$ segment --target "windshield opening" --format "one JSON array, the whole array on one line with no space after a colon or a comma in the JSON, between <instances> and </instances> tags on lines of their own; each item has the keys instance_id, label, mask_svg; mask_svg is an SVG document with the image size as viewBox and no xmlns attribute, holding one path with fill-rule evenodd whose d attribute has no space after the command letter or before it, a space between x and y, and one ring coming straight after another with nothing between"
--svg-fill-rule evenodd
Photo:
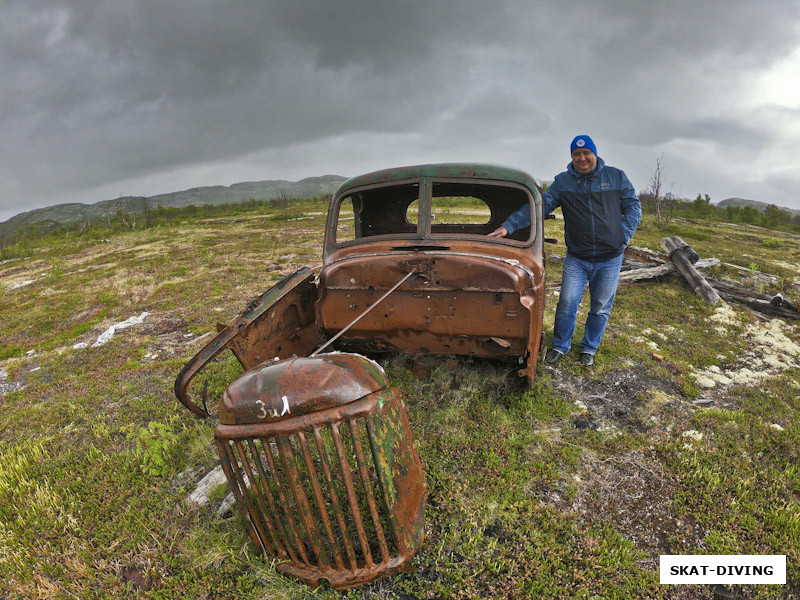
<instances>
[{"instance_id":1,"label":"windshield opening","mask_svg":"<svg viewBox=\"0 0 800 600\"><path fill-rule=\"evenodd\" d=\"M339 204L336 223L336 243L342 243L366 237L393 234L416 234L418 225L419 183L390 186L361 191L345 196Z\"/></svg>"}]
</instances>

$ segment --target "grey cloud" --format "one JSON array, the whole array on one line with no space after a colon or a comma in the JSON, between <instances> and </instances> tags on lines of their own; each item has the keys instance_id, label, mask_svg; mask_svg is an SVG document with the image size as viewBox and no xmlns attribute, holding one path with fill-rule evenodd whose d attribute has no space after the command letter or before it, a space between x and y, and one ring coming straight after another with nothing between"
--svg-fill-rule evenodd
<instances>
[{"instance_id":1,"label":"grey cloud","mask_svg":"<svg viewBox=\"0 0 800 600\"><path fill-rule=\"evenodd\" d=\"M800 187L800 174L795 170L787 170L781 172L775 173L766 177L764 181L764 185L768 186L781 193L797 195L797 192ZM795 204L794 209L800 209L800 204Z\"/></svg>"},{"instance_id":2,"label":"grey cloud","mask_svg":"<svg viewBox=\"0 0 800 600\"><path fill-rule=\"evenodd\" d=\"M565 163L543 156L577 131L588 131L607 142L652 149L680 138L759 150L770 146L770 128L745 121L743 112L730 111L748 78L797 46L800 6L795 2L700 2L579 1L565 5L511 1L485 4L462 2L367 2L352 0L330 3L240 1L228 4L145 0L42 2L9 4L0 27L0 68L9 75L0 82L0 202L54 203L66 191L89 190L121 181L234 161L256 154L306 144L325 145L340 137L411 136L420 155L446 156L446 148L475 157L500 155L518 163L537 156L548 165ZM374 148L392 165L393 149L389 143ZM365 162L354 156L351 175ZM329 170L310 163L311 174Z\"/></svg>"}]
</instances>

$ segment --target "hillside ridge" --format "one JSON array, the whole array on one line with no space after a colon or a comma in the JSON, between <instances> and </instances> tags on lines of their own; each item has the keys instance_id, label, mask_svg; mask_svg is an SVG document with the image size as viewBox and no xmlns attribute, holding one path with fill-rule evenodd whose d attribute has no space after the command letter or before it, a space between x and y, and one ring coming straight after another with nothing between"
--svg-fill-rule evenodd
<instances>
[{"instance_id":1,"label":"hillside ridge","mask_svg":"<svg viewBox=\"0 0 800 600\"><path fill-rule=\"evenodd\" d=\"M721 200L717 205L718 207L735 206L750 206L755 208L761 212L762 214L771 203L754 200L753 200L734 197ZM778 206L780 210L790 213L792 215L800 215L800 210L790 208L786 207Z\"/></svg>"},{"instance_id":2,"label":"hillside ridge","mask_svg":"<svg viewBox=\"0 0 800 600\"><path fill-rule=\"evenodd\" d=\"M67 225L83 221L94 222L112 217L120 212L144 212L145 207L152 209L162 206L167 208L194 205L221 204L234 203L252 199L267 200L281 197L290 198L308 198L332 194L347 177L336 175L324 175L305 178L296 182L285 180L271 180L239 182L226 186L220 185L196 187L174 192L150 196L123 196L90 204L76 203L63 203L22 212L1 223L3 237L11 237L20 229L37 223Z\"/></svg>"}]
</instances>

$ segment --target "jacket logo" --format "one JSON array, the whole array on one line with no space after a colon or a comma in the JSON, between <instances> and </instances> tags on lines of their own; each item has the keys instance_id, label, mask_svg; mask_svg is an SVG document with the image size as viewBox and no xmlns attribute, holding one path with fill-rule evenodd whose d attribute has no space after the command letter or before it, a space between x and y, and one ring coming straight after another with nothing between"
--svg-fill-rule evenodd
<instances>
[{"instance_id":1,"label":"jacket logo","mask_svg":"<svg viewBox=\"0 0 800 600\"><path fill-rule=\"evenodd\" d=\"M601 183L600 185L600 189L602 190L611 188L611 184L609 183Z\"/></svg>"}]
</instances>

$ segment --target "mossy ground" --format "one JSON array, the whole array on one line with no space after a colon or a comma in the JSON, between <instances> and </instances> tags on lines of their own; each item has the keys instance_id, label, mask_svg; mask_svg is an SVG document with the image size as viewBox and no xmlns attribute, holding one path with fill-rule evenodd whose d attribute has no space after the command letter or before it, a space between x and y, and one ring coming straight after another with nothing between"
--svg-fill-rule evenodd
<instances>
[{"instance_id":1,"label":"mossy ground","mask_svg":"<svg viewBox=\"0 0 800 600\"><path fill-rule=\"evenodd\" d=\"M277 574L269 561L257 555L238 517L222 520L212 508L189 507L183 500L199 478L217 463L209 424L192 418L175 400L171 390L178 370L202 345L198 338L231 319L282 275L304 265L319 266L325 206L307 201L286 210L259 210L113 235L108 240L44 239L27 257L0 265L0 525L0 598L639 598L713 598L710 588L659 586L657 555L706 553L787 554L789 585L735 589L744 598L800 598L800 357L780 356L783 366L755 385L698 386L696 372L707 367L735 368L753 348L752 331L764 325L747 311L732 306L735 319L720 326L714 308L706 305L678 278L620 287L608 334L593 369L584 369L572 355L555 367L540 365L535 386L526 391L511 365L463 358L434 360L426 377L414 377L404 357L383 360L392 384L404 394L429 486L425 545L415 559L416 570L346 593L322 587L314 592ZM702 255L776 276L774 283L795 299L800 249L799 237L750 226L681 221L665 226L646 219L634 243L655 249L664 235L680 235ZM77 342L91 343L107 326L147 311L146 322L121 331L104 347L73 349ZM208 377L210 396L216 397L241 368L229 357L215 364ZM724 265L716 273L744 280L752 274ZM800 343L800 327L788 325L781 330L795 344ZM555 296L547 301L546 327L550 336ZM548 236L561 237L561 222L547 221ZM559 267L548 265L548 284L559 282ZM579 420L596 422L598 429L574 427ZM563 244L547 250L563 254Z\"/></svg>"}]
</instances>

